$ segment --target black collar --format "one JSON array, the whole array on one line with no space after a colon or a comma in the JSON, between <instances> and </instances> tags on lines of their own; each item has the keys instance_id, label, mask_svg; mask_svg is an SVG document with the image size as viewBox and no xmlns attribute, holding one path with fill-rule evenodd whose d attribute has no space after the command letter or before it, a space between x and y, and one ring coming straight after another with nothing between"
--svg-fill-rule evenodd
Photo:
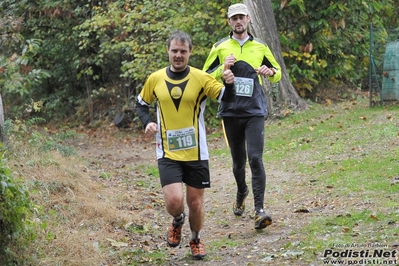
<instances>
[{"instance_id":1,"label":"black collar","mask_svg":"<svg viewBox=\"0 0 399 266\"><path fill-rule=\"evenodd\" d=\"M248 40L252 41L254 38L248 31L249 40L248 38ZM233 36L233 31L231 31L229 35L231 39Z\"/></svg>"},{"instance_id":2,"label":"black collar","mask_svg":"<svg viewBox=\"0 0 399 266\"><path fill-rule=\"evenodd\" d=\"M166 70L167 75L170 79L179 80L184 78L188 75L190 71L190 67L188 65L185 70L178 72L173 72L170 67L167 67Z\"/></svg>"}]
</instances>

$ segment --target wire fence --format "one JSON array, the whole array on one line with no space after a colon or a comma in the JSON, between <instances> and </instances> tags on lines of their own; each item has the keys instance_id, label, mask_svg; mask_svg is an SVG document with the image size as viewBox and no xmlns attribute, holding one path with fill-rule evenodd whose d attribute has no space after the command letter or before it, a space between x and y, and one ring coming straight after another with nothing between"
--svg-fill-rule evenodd
<instances>
[{"instance_id":1,"label":"wire fence","mask_svg":"<svg viewBox=\"0 0 399 266\"><path fill-rule=\"evenodd\" d=\"M399 28L392 29L378 28L373 27L371 23L370 28L370 53L369 76L369 84L370 106L385 104L395 103L399 101Z\"/></svg>"}]
</instances>

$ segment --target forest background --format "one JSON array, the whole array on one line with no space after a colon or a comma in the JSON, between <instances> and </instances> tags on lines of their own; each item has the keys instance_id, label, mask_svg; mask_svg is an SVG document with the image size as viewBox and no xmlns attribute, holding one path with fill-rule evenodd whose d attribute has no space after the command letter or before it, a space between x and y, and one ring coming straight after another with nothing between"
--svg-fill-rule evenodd
<instances>
[{"instance_id":1,"label":"forest background","mask_svg":"<svg viewBox=\"0 0 399 266\"><path fill-rule=\"evenodd\" d=\"M194 52L190 60L192 66L201 68L213 43L229 34L226 16L228 6L239 1L208 1L128 0L102 1L4 0L0 5L0 88L3 98L7 117L12 119L26 117L40 110L40 116L51 122L68 122L71 127L84 123L93 126L104 121L112 120L116 114L127 108L131 107L147 76L155 70L167 65L166 41L171 31L178 28L191 34L194 44ZM292 84L300 96L317 102L325 100L318 91L326 88L339 90L343 88L368 91L370 43L370 25L379 29L374 41L379 49L384 49L389 29L397 28L399 8L393 0L369 1L360 0L342 1L330 1L272 0L272 4L284 62ZM216 122L211 120L218 105L210 103L207 122L214 127ZM263 1L254 1L256 5Z\"/></svg>"},{"instance_id":2,"label":"forest background","mask_svg":"<svg viewBox=\"0 0 399 266\"><path fill-rule=\"evenodd\" d=\"M134 100L148 75L155 70L167 66L166 40L174 29L184 30L192 36L195 48L189 64L201 68L213 43L229 34L226 16L228 6L238 1L95 1L4 0L0 4L0 91L5 107L5 128L9 139L1 144L0 182L0 264L4 264L5 257L12 259L10 265L17 265L17 260L38 260L45 266L56 260L55 265L79 265L84 258L97 261L118 261L120 254L108 254L107 240L114 247L124 247L129 240L129 248L136 245L136 240L145 246L154 241L161 244L160 230L155 230L153 240L144 219L151 213L162 227L161 196L154 187L159 183L146 178L156 176L156 170L147 140L136 131L134 137L107 126L122 112L134 109ZM281 47L283 62L293 88L314 109L305 114L297 115L289 110L282 110L288 118L267 127L272 132L265 153L267 161L279 167L281 163L298 167L292 173L301 172L299 160L311 154L321 156L314 160L316 173L308 174L309 166L297 182L303 182L322 173L328 178L335 178L335 173L344 180L354 172L386 186L377 191L373 188L361 189L361 193L372 193L371 199L390 191L392 200L376 200L391 205L378 216L365 212L362 216L388 225L389 229L396 225L397 210L391 211L397 205L395 167L397 163L397 123L394 108L367 110L363 101L357 101L357 95L367 95L369 89L370 42L379 50L375 53L382 56L387 40L399 36L388 36L392 29L397 29L399 9L394 0L368 1L355 0L349 1L268 1L251 1L251 7L267 3L273 7L276 37ZM292 216L289 208L281 208L281 201L271 204L280 217L272 231L277 232L274 244L283 247L291 245ZM236 243L232 248L238 262L257 261L259 257L248 258L246 247L252 250L254 240L261 246L269 239L253 234L244 236L249 246ZM146 257L162 255L161 264L171 255L157 245L143 255L141 248L134 256L127 252L121 260L135 261L139 256L145 261L155 259ZM343 147L351 148L349 157L358 152L367 159L381 159L377 168L375 160L358 166L359 162L335 169L344 156ZM221 161L227 161L220 132L214 132L209 145L213 155ZM304 249L312 248L311 254L319 254L330 235L329 231L314 247L313 239L299 243ZM229 163L222 163L219 184L228 195L233 188L227 179ZM217 103L209 102L206 120L210 129L217 128L220 121L215 118ZM79 241L85 241L79 228L103 232L102 238L88 234L91 249L82 250ZM293 175L280 169L269 169L281 186ZM81 158L73 164L62 156L76 155L74 149L63 144L70 144L89 160L89 166ZM227 219L223 225L223 235L230 237L230 223L241 228L243 221ZM255 254L264 259L283 259L288 255L281 250L281 254ZM222 255L226 249L225 242L216 243L218 234L210 245ZM384 230L375 236L375 229L369 231L378 240L398 236ZM131 220L130 211L138 222L122 231L121 220ZM330 106L332 94L339 100L350 100L342 107ZM381 147L381 136L390 136L384 149L371 149L370 133L375 147ZM118 190L119 186L133 188L129 200ZM270 16L257 14L256 20L266 26ZM118 243L108 236L128 232L128 240L118 235ZM306 189L300 204L311 200L310 191ZM215 193L210 199L221 203L225 195ZM315 125L333 126L324 131L314 131ZM271 96L281 88L281 84L268 89ZM349 131L354 121L360 122L356 132ZM375 56L376 64L381 74L382 59ZM287 265L293 265L291 259L303 255L292 252ZM310 149L304 157L299 157L298 149ZM343 232L350 231L345 213ZM347 114L335 124L334 120L342 111ZM389 125L381 127L381 116L385 116ZM352 147L345 142L336 146L339 139L352 141ZM370 28L376 29L374 39L370 41ZM139 122L133 119L133 128L142 129ZM317 260L314 256L302 257L306 262ZM312 103L328 103L325 110ZM88 190L102 181L105 187ZM276 150L293 152L276 156ZM289 181L287 187L276 191L292 191ZM298 207L294 213L304 213L307 209ZM173 255L181 259L184 248ZM349 186L361 184L363 180L354 180ZM327 166L319 170L317 161L323 166L327 157ZM108 198L103 195L109 188L113 190ZM222 213L217 213L211 219L216 222ZM336 180L326 181L328 190ZM331 148L338 158L331 161ZM135 205L135 197L141 197L140 205ZM321 233L319 229L309 228L309 232ZM30 194L20 186L20 182L27 186ZM86 137L78 136L77 132L87 132ZM387 177L392 179L392 184L384 184ZM326 224L323 219L318 225L324 229ZM286 163L284 158L291 158L296 162ZM389 169L378 181L375 177ZM94 202L78 201L87 197ZM144 186L143 195L136 193ZM295 138L287 146L287 138ZM304 131L313 135L304 138ZM283 139L274 139L280 132ZM322 218L329 217L330 213L323 213ZM223 212L223 208L216 208L215 212ZM302 232L304 228L295 228L296 232ZM119 212L111 213L117 205ZM113 198L117 203L104 200ZM53 196L66 196L62 200ZM331 141L325 135L331 133Z\"/></svg>"}]
</instances>

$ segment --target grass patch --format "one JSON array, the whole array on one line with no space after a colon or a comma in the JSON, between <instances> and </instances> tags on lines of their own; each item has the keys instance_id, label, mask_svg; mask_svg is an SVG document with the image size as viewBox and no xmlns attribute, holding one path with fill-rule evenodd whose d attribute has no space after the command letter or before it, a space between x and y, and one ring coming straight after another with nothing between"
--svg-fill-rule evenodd
<instances>
[{"instance_id":1,"label":"grass patch","mask_svg":"<svg viewBox=\"0 0 399 266\"><path fill-rule=\"evenodd\" d=\"M213 149L209 151L210 156L211 158L213 157L224 158L228 158L230 157L230 153L229 149L225 148L222 148L218 149Z\"/></svg>"},{"instance_id":2,"label":"grass patch","mask_svg":"<svg viewBox=\"0 0 399 266\"><path fill-rule=\"evenodd\" d=\"M399 213L385 213L381 212L375 213L368 210L362 210L360 211L351 211L344 215L338 215L327 217L319 217L314 219L301 230L303 237L298 247L304 251L304 259L309 261L314 260L314 254L322 254L325 249L337 247L351 247L354 251L365 245L378 244L386 247L386 250L390 250L393 246L389 244L389 240L394 240L397 235L397 222L399 217Z\"/></svg>"},{"instance_id":3,"label":"grass patch","mask_svg":"<svg viewBox=\"0 0 399 266\"><path fill-rule=\"evenodd\" d=\"M245 242L241 240L235 240L228 237L222 237L217 240L212 241L210 245L210 249L219 249L232 248L240 246L244 244L245 244Z\"/></svg>"},{"instance_id":4,"label":"grass patch","mask_svg":"<svg viewBox=\"0 0 399 266\"><path fill-rule=\"evenodd\" d=\"M297 248L304 251L302 258L313 262L319 260L324 250L340 243L350 244L376 242L392 247L398 237L397 229L399 218L399 211L396 206L399 201L399 184L391 181L398 175L399 163L399 148L398 106L369 108L366 102L346 103L328 106L314 105L309 111L298 113L266 126L266 146L264 158L268 165L278 167L284 166L285 170L296 173L301 176L301 182L307 184L306 192L301 191L302 187L296 188L292 186L286 190L316 216L304 227L293 233L301 236ZM291 201L294 197L284 196Z\"/></svg>"},{"instance_id":5,"label":"grass patch","mask_svg":"<svg viewBox=\"0 0 399 266\"><path fill-rule=\"evenodd\" d=\"M159 172L157 166L145 165L139 165L138 167L137 165L137 170L139 170L145 174L151 176L155 177L159 177Z\"/></svg>"},{"instance_id":6,"label":"grass patch","mask_svg":"<svg viewBox=\"0 0 399 266\"><path fill-rule=\"evenodd\" d=\"M122 254L126 262L125 266L126 265L164 265L166 260L168 256L168 253L164 250L160 249L155 251L147 252L149 251L141 248L136 248L126 251L125 250Z\"/></svg>"}]
</instances>

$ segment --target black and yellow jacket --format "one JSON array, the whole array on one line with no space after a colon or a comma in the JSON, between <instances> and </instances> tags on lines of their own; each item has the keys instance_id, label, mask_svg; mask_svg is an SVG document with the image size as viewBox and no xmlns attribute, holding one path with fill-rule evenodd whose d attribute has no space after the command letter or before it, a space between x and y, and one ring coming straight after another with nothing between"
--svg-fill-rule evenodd
<instances>
[{"instance_id":1,"label":"black and yellow jacket","mask_svg":"<svg viewBox=\"0 0 399 266\"><path fill-rule=\"evenodd\" d=\"M275 74L267 78L274 83L280 81L282 75L280 67L269 48L265 43L249 34L249 39L241 46L238 41L232 38L232 32L230 36L223 39L214 44L202 69L216 78L221 79L224 67L224 62L226 57L232 54L237 60L231 69L235 76L236 98L236 102L221 102L218 116L224 117L229 116L239 117L260 116L267 116L266 100L262 88L262 78L256 73L255 69L263 65L274 69ZM245 79L253 79L252 83L248 83Z\"/></svg>"}]
</instances>

